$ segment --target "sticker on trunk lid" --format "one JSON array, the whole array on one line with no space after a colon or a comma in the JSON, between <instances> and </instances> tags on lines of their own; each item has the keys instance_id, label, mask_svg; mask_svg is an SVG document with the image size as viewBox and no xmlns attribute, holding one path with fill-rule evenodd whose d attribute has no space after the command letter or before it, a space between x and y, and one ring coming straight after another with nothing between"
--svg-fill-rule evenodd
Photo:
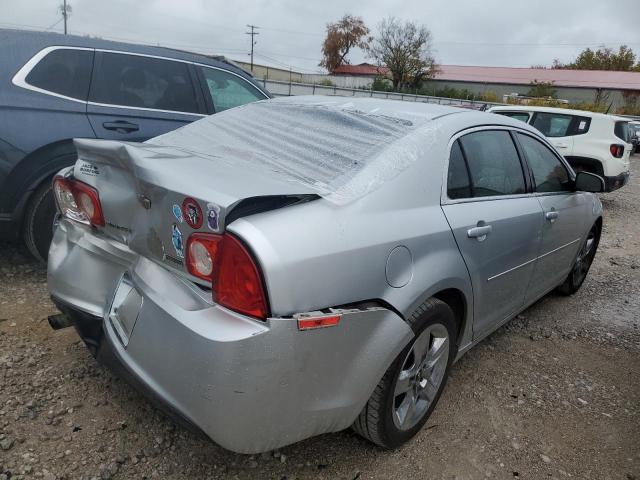
<instances>
[{"instance_id":1,"label":"sticker on trunk lid","mask_svg":"<svg viewBox=\"0 0 640 480\"><path fill-rule=\"evenodd\" d=\"M203 220L203 213L201 208L197 201L190 197L184 199L182 206L182 213L184 218L186 222L190 227L194 229L198 229L202 226Z\"/></svg>"},{"instance_id":2,"label":"sticker on trunk lid","mask_svg":"<svg viewBox=\"0 0 640 480\"><path fill-rule=\"evenodd\" d=\"M182 223L184 220L182 213L182 210L180 206L176 204L175 203L172 207L172 212L174 216L178 221Z\"/></svg>"},{"instance_id":3,"label":"sticker on trunk lid","mask_svg":"<svg viewBox=\"0 0 640 480\"><path fill-rule=\"evenodd\" d=\"M177 255L180 259L184 258L184 249L182 233L175 222L172 226L172 244Z\"/></svg>"},{"instance_id":4,"label":"sticker on trunk lid","mask_svg":"<svg viewBox=\"0 0 640 480\"><path fill-rule=\"evenodd\" d=\"M208 228L214 231L219 231L219 220L220 206L210 203L207 206L207 224Z\"/></svg>"},{"instance_id":5,"label":"sticker on trunk lid","mask_svg":"<svg viewBox=\"0 0 640 480\"><path fill-rule=\"evenodd\" d=\"M97 166L91 163L87 162L82 162L79 167L79 169L80 173L91 176L96 176L100 174L100 172Z\"/></svg>"}]
</instances>

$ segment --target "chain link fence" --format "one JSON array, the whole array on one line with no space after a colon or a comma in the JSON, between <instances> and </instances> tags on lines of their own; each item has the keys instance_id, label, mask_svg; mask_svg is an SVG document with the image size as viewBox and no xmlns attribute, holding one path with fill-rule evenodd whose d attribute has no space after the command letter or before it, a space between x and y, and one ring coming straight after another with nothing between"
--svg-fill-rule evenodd
<instances>
[{"instance_id":1,"label":"chain link fence","mask_svg":"<svg viewBox=\"0 0 640 480\"><path fill-rule=\"evenodd\" d=\"M455 106L474 109L485 109L495 105L505 105L501 103L495 103L472 99L459 99L413 94L392 92L376 91L368 89L349 88L323 85L291 82L264 79L259 81L274 96L320 95L380 98L414 102L431 103Z\"/></svg>"}]
</instances>

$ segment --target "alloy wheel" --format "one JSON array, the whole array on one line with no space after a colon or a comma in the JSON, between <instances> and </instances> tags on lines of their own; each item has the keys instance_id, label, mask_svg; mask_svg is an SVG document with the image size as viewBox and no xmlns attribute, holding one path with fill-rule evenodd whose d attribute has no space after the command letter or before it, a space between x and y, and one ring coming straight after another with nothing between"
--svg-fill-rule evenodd
<instances>
[{"instance_id":1,"label":"alloy wheel","mask_svg":"<svg viewBox=\"0 0 640 480\"><path fill-rule=\"evenodd\" d=\"M596 243L596 232L593 228L589 233L587 238L577 256L573 271L574 281L575 285L580 285L586 277L594 256Z\"/></svg>"},{"instance_id":2,"label":"alloy wheel","mask_svg":"<svg viewBox=\"0 0 640 480\"><path fill-rule=\"evenodd\" d=\"M436 323L428 327L416 338L403 363L395 384L392 415L395 426L401 430L408 430L415 426L425 414L435 399L444 378L448 362L450 345L448 332L444 325Z\"/></svg>"}]
</instances>

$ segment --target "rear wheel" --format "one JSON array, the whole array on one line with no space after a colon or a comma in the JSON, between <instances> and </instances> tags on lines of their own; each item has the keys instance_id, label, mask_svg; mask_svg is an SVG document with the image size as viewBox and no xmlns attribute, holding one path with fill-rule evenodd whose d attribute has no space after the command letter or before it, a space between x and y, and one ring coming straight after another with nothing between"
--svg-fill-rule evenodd
<instances>
[{"instance_id":1,"label":"rear wheel","mask_svg":"<svg viewBox=\"0 0 640 480\"><path fill-rule=\"evenodd\" d=\"M53 236L54 224L57 214L53 194L51 182L48 180L42 183L35 191L28 204L23 221L23 237L25 244L29 251L34 257L42 262L46 262L48 255L49 247Z\"/></svg>"},{"instance_id":2,"label":"rear wheel","mask_svg":"<svg viewBox=\"0 0 640 480\"><path fill-rule=\"evenodd\" d=\"M409 440L421 429L435 407L445 385L449 370L456 353L456 325L453 311L445 302L431 298L419 307L408 321L415 334L414 338L396 358L379 383L352 427L357 433L384 448L395 448Z\"/></svg>"},{"instance_id":3,"label":"rear wheel","mask_svg":"<svg viewBox=\"0 0 640 480\"><path fill-rule=\"evenodd\" d=\"M595 256L599 242L600 236L600 230L597 224L594 224L582 246L577 256L571 271L563 283L558 287L558 291L565 295L570 295L578 291L586 278L588 272Z\"/></svg>"}]
</instances>

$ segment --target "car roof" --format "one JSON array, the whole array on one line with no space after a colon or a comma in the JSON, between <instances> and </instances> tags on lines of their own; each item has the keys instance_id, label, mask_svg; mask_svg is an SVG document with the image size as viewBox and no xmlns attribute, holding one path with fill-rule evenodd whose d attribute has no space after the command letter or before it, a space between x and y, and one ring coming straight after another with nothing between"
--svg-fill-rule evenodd
<instances>
[{"instance_id":1,"label":"car roof","mask_svg":"<svg viewBox=\"0 0 640 480\"><path fill-rule=\"evenodd\" d=\"M418 126L437 123L445 120L456 128L467 128L471 125L493 125L515 127L532 132L539 136L539 131L521 121L502 115L459 107L422 102L411 102L371 97L352 97L309 95L305 96L298 96L280 97L270 100L271 103L285 103L293 105L310 106L334 110L355 111L361 114L376 116L384 116L402 119L408 122L414 122Z\"/></svg>"},{"instance_id":2,"label":"car roof","mask_svg":"<svg viewBox=\"0 0 640 480\"><path fill-rule=\"evenodd\" d=\"M438 117L446 115L467 112L468 110L454 107L422 102L410 102L380 98L364 97L353 97L310 95L298 96L280 97L272 100L272 102L311 107L326 108L334 110L356 110L360 113L378 116L389 116L404 119L408 121L415 120L432 120Z\"/></svg>"},{"instance_id":3,"label":"car roof","mask_svg":"<svg viewBox=\"0 0 640 480\"><path fill-rule=\"evenodd\" d=\"M198 54L186 51L164 47L105 40L100 38L86 37L74 35L64 35L53 32L45 32L11 29L0 29L0 44L13 43L20 52L26 54L27 58L21 58L19 61L23 62L44 48L51 46L76 47L101 49L119 51L163 57L208 65L226 69L242 75L246 78L254 80L252 76L234 63L222 56Z\"/></svg>"}]
</instances>

